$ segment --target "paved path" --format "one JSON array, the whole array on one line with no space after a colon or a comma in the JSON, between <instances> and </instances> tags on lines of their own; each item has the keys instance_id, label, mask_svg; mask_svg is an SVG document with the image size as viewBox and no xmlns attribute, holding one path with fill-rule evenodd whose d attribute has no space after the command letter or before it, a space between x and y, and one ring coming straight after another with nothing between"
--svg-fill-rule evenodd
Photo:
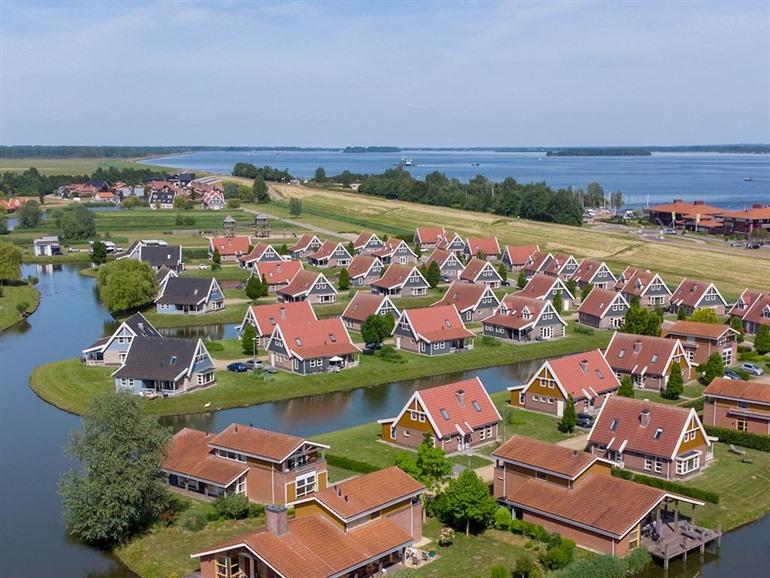
<instances>
[{"instance_id":1,"label":"paved path","mask_svg":"<svg viewBox=\"0 0 770 578\"><path fill-rule=\"evenodd\" d=\"M581 451L585 449L587 442L589 433L585 433L580 435L573 437L560 441L557 445Z\"/></svg>"}]
</instances>

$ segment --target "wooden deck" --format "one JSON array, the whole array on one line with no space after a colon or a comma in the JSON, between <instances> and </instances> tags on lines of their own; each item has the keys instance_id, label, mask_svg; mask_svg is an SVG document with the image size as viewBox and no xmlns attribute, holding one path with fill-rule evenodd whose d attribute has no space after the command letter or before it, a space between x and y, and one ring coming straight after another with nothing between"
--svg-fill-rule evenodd
<instances>
[{"instance_id":1,"label":"wooden deck","mask_svg":"<svg viewBox=\"0 0 770 578\"><path fill-rule=\"evenodd\" d=\"M696 549L703 554L707 545L715 541L719 544L721 540L721 532L696 526L685 520L679 521L671 521L661 522L655 538L650 534L642 536L641 544L648 550L652 556L662 560L666 569L671 559L681 556L686 560L688 553Z\"/></svg>"}]
</instances>

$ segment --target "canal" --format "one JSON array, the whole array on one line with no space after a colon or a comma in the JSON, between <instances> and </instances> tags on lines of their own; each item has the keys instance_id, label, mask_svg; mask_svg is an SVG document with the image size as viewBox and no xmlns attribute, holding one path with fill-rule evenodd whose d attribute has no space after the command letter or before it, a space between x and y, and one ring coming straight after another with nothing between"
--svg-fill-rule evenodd
<instances>
[{"instance_id":1,"label":"canal","mask_svg":"<svg viewBox=\"0 0 770 578\"><path fill-rule=\"evenodd\" d=\"M56 487L60 474L73 465L62 452L71 431L79 427L80 419L44 403L28 388L28 375L38 365L79 355L81 348L114 326L114 322L95 297L93 278L81 277L75 265L43 266L25 265L23 275L38 275L42 297L39 309L27 322L0 335L0 470L4 488L0 495L0 577L17 578L52 576L67 578L136 578L133 574L107 554L69 539L63 525ZM177 429L188 426L217 432L234 421L299 435L308 436L370 422L396 413L412 390L478 375L492 392L525 379L538 365L537 360L521 364L441 376L345 392L196 415L164 418L163 422ZM676 563L669 570L669 576L750 576L767 575L760 569L770 567L770 516L725 536L720 557L707 554L703 564L693 555L686 565ZM219 338L234 335L233 325L181 330L173 333L180 336L208 336ZM662 569L650 568L644 578L662 577Z\"/></svg>"}]
</instances>

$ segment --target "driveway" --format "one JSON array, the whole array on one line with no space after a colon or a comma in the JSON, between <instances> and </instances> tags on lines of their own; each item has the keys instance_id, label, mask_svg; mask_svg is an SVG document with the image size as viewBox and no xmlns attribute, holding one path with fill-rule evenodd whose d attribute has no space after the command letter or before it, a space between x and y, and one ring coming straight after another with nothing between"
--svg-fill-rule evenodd
<instances>
[{"instance_id":1,"label":"driveway","mask_svg":"<svg viewBox=\"0 0 770 578\"><path fill-rule=\"evenodd\" d=\"M588 432L560 441L557 445L581 451L585 450L589 434Z\"/></svg>"}]
</instances>

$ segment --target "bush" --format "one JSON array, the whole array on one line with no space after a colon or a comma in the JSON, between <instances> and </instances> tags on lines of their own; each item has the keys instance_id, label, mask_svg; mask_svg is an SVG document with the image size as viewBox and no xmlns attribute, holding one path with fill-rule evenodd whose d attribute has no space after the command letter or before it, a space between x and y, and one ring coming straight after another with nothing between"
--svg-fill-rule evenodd
<instances>
[{"instance_id":1,"label":"bush","mask_svg":"<svg viewBox=\"0 0 770 578\"><path fill-rule=\"evenodd\" d=\"M455 531L450 527L443 527L440 532L438 540L438 545L444 547L450 546L454 543Z\"/></svg>"},{"instance_id":2,"label":"bush","mask_svg":"<svg viewBox=\"0 0 770 578\"><path fill-rule=\"evenodd\" d=\"M511 575L511 571L504 566L500 565L496 565L491 568L491 572L490 574L491 578L509 578Z\"/></svg>"},{"instance_id":3,"label":"bush","mask_svg":"<svg viewBox=\"0 0 770 578\"><path fill-rule=\"evenodd\" d=\"M613 476L632 481L681 495L716 504L720 502L720 497L717 493L667 480L639 474L635 474L628 470L624 470L617 468L613 468L612 473ZM708 434L708 427L706 429Z\"/></svg>"},{"instance_id":4,"label":"bush","mask_svg":"<svg viewBox=\"0 0 770 578\"><path fill-rule=\"evenodd\" d=\"M377 354L382 360L391 363L406 363L406 360L401 353L392 346L386 345L379 350Z\"/></svg>"},{"instance_id":5,"label":"bush","mask_svg":"<svg viewBox=\"0 0 770 578\"><path fill-rule=\"evenodd\" d=\"M558 578L622 578L639 574L651 563L651 557L648 551L643 548L636 548L624 558L618 558L606 555L593 555L576 561L554 575Z\"/></svg>"},{"instance_id":6,"label":"bush","mask_svg":"<svg viewBox=\"0 0 770 578\"><path fill-rule=\"evenodd\" d=\"M739 360L742 361L759 362L763 362L767 361L767 357L756 352L751 350L742 350L739 355Z\"/></svg>"},{"instance_id":7,"label":"bush","mask_svg":"<svg viewBox=\"0 0 770 578\"><path fill-rule=\"evenodd\" d=\"M203 512L199 510L188 510L181 515L178 520L178 525L189 531L201 531L207 524L207 519Z\"/></svg>"},{"instance_id":8,"label":"bush","mask_svg":"<svg viewBox=\"0 0 770 578\"><path fill-rule=\"evenodd\" d=\"M370 473L380 469L378 467L368 463L355 460L342 456L326 453L326 460L328 465L362 473Z\"/></svg>"},{"instance_id":9,"label":"bush","mask_svg":"<svg viewBox=\"0 0 770 578\"><path fill-rule=\"evenodd\" d=\"M206 341L205 344L206 349L210 352L211 352L215 351L220 352L224 350L224 346L220 343L215 341Z\"/></svg>"},{"instance_id":10,"label":"bush","mask_svg":"<svg viewBox=\"0 0 770 578\"><path fill-rule=\"evenodd\" d=\"M593 328L578 324L577 324L573 326L573 328L575 333L586 335L592 335L594 334L594 330Z\"/></svg>"},{"instance_id":11,"label":"bush","mask_svg":"<svg viewBox=\"0 0 770 578\"><path fill-rule=\"evenodd\" d=\"M732 430L711 426L704 426L708 435L718 437L720 442L748 448L770 453L770 436L760 435L742 431Z\"/></svg>"},{"instance_id":12,"label":"bush","mask_svg":"<svg viewBox=\"0 0 770 578\"><path fill-rule=\"evenodd\" d=\"M24 301L17 303L16 308L18 313L23 316L27 311L29 309L30 305L28 302Z\"/></svg>"},{"instance_id":13,"label":"bush","mask_svg":"<svg viewBox=\"0 0 770 578\"><path fill-rule=\"evenodd\" d=\"M514 578L539 578L543 576L543 570L532 556L525 554L517 558L513 574Z\"/></svg>"},{"instance_id":14,"label":"bush","mask_svg":"<svg viewBox=\"0 0 770 578\"><path fill-rule=\"evenodd\" d=\"M496 347L501 345L501 342L497 339L493 337L485 335L481 337L480 343L483 345L487 346Z\"/></svg>"},{"instance_id":15,"label":"bush","mask_svg":"<svg viewBox=\"0 0 770 578\"><path fill-rule=\"evenodd\" d=\"M549 545L547 551L540 555L540 561L544 567L550 570L557 570L564 568L572 562L574 558L575 548L575 544L572 540L558 538L560 539Z\"/></svg>"},{"instance_id":16,"label":"bush","mask_svg":"<svg viewBox=\"0 0 770 578\"><path fill-rule=\"evenodd\" d=\"M264 516L265 507L264 505L255 503L250 503L249 507L248 516L250 518L256 518Z\"/></svg>"},{"instance_id":17,"label":"bush","mask_svg":"<svg viewBox=\"0 0 770 578\"><path fill-rule=\"evenodd\" d=\"M248 517L249 513L250 503L244 494L231 494L226 496L221 496L216 499L213 504L214 509L217 519L223 520L230 519L244 519Z\"/></svg>"},{"instance_id":18,"label":"bush","mask_svg":"<svg viewBox=\"0 0 770 578\"><path fill-rule=\"evenodd\" d=\"M501 507L496 510L494 518L494 527L499 530L504 530L508 531L511 527L512 517L511 513L506 507Z\"/></svg>"}]
</instances>

